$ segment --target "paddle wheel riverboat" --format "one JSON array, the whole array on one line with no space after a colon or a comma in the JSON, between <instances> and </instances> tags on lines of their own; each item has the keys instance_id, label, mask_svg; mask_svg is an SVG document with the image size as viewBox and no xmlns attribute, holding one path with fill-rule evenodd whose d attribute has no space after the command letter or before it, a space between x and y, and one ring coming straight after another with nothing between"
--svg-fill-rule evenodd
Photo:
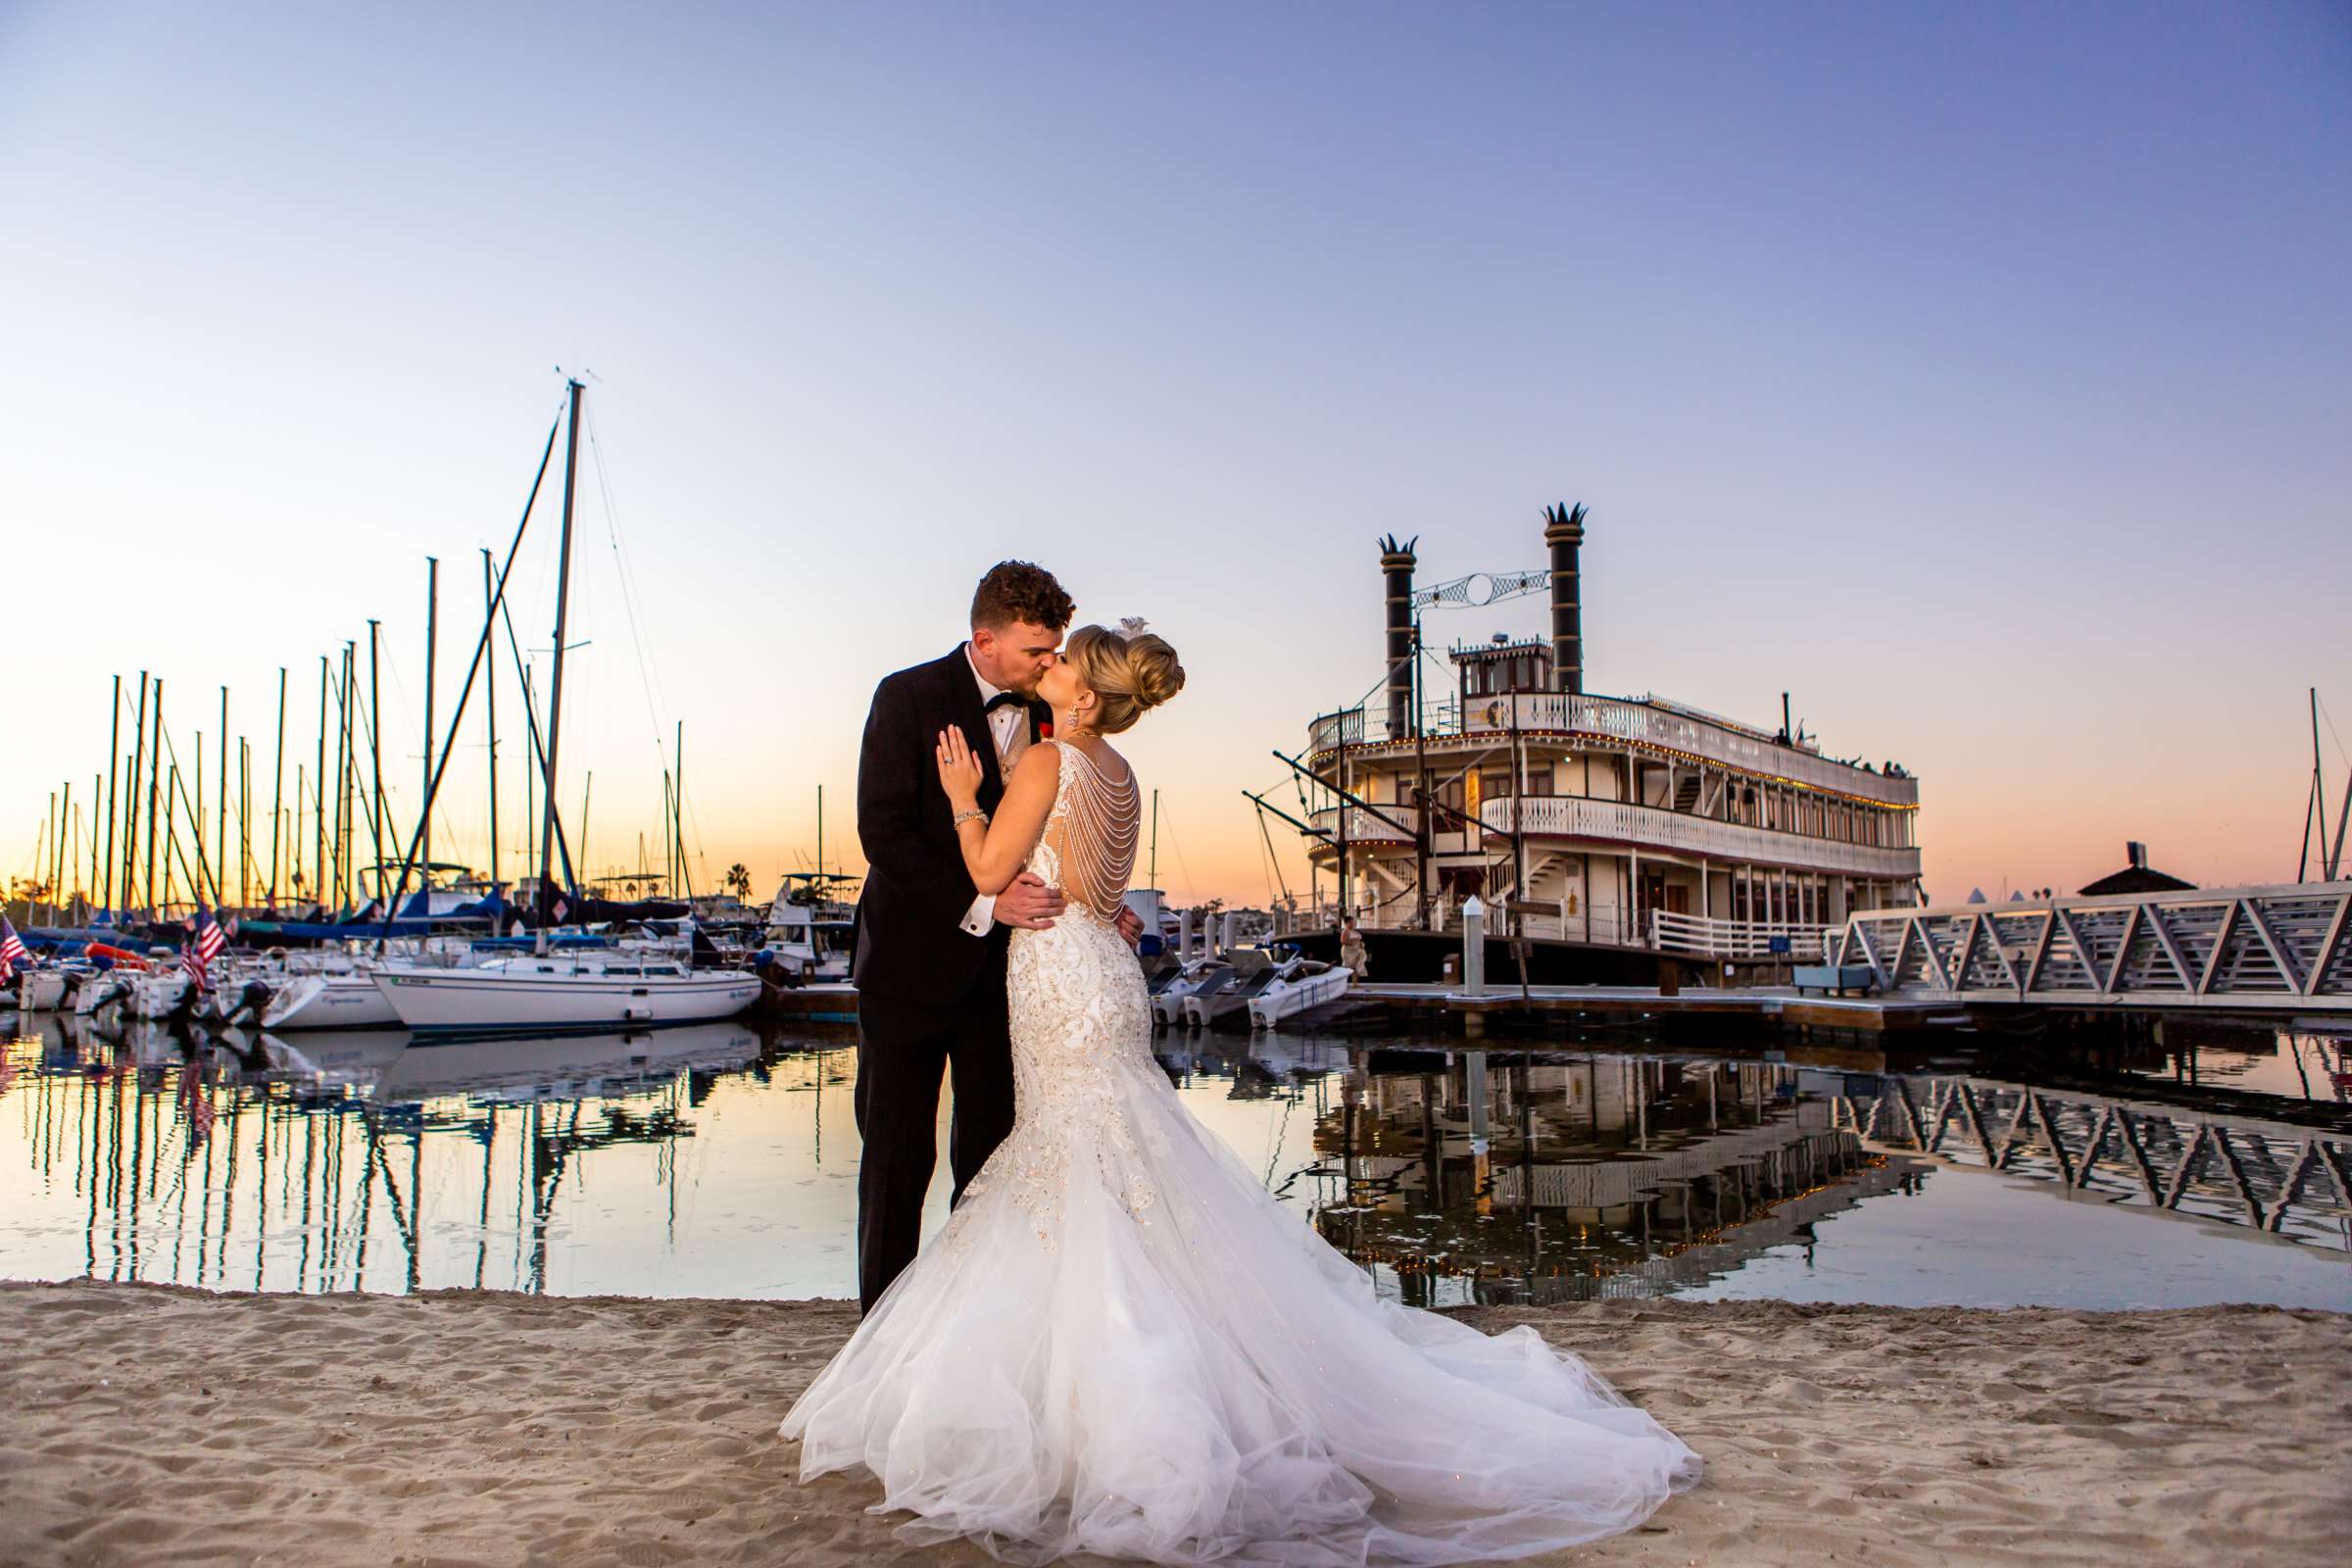
<instances>
[{"instance_id":1,"label":"paddle wheel riverboat","mask_svg":"<svg viewBox=\"0 0 2352 1568\"><path fill-rule=\"evenodd\" d=\"M1546 510L1547 570L1485 574L1415 590L1416 541L1381 540L1387 614L1385 701L1314 717L1302 753L1288 759L1311 796L1305 817L1288 817L1305 836L1323 896L1281 935L1320 958L1337 956L1339 922L1352 921L1365 940L1370 980L1438 980L1446 954L1458 951L1463 904L1475 896L1487 910L1489 983L1516 984L1522 954L1535 983L1655 983L1661 955L1702 959L1818 962L1827 939L1852 911L1919 903L1918 780L1897 764L1834 760L1787 719L1774 731L1656 696L1614 698L1585 692L1578 562L1585 509ZM1421 612L1437 605L1479 606L1548 589L1551 637L1456 644L1447 652L1454 683L1434 701L1422 688Z\"/></svg>"}]
</instances>

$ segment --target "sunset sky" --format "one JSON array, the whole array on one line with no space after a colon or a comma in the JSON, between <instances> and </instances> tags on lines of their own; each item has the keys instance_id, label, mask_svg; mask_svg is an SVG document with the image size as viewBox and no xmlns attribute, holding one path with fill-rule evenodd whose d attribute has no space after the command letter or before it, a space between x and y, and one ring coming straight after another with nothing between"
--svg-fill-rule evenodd
<instances>
[{"instance_id":1,"label":"sunset sky","mask_svg":"<svg viewBox=\"0 0 2352 1568\"><path fill-rule=\"evenodd\" d=\"M568 822L592 768L591 869L658 858L663 748L681 720L697 882L745 861L761 897L813 857L821 786L827 858L860 864L849 833L858 731L876 678L955 646L973 580L1001 557L1050 564L1093 620L1143 614L1181 650L1190 684L1127 748L1161 802L1158 879L1173 900L1263 904L1274 887L1245 790L1280 786L1311 714L1361 700L1381 675L1379 535L1420 535L1423 580L1543 564L1541 507L1584 501L1587 685L1777 723L1782 690L1830 755L1898 760L1920 776L1930 897L2090 880L2145 839L2155 865L2203 884L2292 879L2319 687L2329 794L2343 789L2352 711L2352 13L2344 6L930 5L208 7L0 2L0 589L11 704L0 737L0 875L27 876L49 793L105 772L110 677L160 673L178 756L215 758L220 686L266 796L278 667L288 668L286 789L315 757L319 657L384 623L387 781L403 822L418 803L427 555L442 559L439 718L445 723L480 624L482 547L506 548L569 371L590 370L562 761ZM514 579L515 627L544 654L552 639L557 507L552 480ZM435 850L484 859L486 773L476 695ZM520 697L501 643L503 875L521 872ZM1539 631L1544 602L1431 613L1432 642ZM1304 884L1297 837L1276 829L1283 875Z\"/></svg>"}]
</instances>

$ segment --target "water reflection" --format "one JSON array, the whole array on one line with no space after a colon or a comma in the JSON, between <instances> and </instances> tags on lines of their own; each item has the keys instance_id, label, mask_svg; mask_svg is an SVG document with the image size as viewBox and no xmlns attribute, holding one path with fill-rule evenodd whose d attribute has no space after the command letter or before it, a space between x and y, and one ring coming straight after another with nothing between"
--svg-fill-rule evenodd
<instances>
[{"instance_id":1,"label":"water reflection","mask_svg":"<svg viewBox=\"0 0 2352 1568\"><path fill-rule=\"evenodd\" d=\"M1485 1051L1292 1037L1165 1037L1161 1060L1180 1096L1279 1196L1397 1297L1420 1305L1764 1290L1843 1299L1937 1300L2021 1259L2008 1298L2117 1305L2222 1298L2352 1306L2352 1182L2342 1131L2314 1105L2311 1124L2132 1097L1956 1075L1901 1074L1647 1052ZM849 1037L765 1036L734 1024L564 1039L416 1045L401 1031L185 1037L154 1024L104 1037L53 1016L0 1054L0 1277L147 1279L229 1289L307 1291L489 1287L563 1294L797 1297L852 1294L856 1157ZM928 1221L945 1219L943 1170Z\"/></svg>"},{"instance_id":2,"label":"water reflection","mask_svg":"<svg viewBox=\"0 0 2352 1568\"><path fill-rule=\"evenodd\" d=\"M1411 1305L1664 1295L1716 1276L1821 1216L1903 1182L1910 1162L1866 1151L1857 1133L1835 1124L1829 1103L1797 1095L1797 1072L1782 1064L1592 1055L1568 1059L1466 1051L1442 1054L1375 1053L1348 1080L1340 1109L1318 1130L1319 1177L1332 1187L1316 1220L1328 1240L1389 1279Z\"/></svg>"}]
</instances>

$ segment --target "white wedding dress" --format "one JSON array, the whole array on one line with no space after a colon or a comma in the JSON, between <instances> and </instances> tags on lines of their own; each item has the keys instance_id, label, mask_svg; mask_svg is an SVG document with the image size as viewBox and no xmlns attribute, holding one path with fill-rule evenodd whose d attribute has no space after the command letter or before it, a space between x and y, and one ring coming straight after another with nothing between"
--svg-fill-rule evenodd
<instances>
[{"instance_id":1,"label":"white wedding dress","mask_svg":"<svg viewBox=\"0 0 2352 1568\"><path fill-rule=\"evenodd\" d=\"M1699 1474L1692 1450L1527 1326L1491 1338L1447 1318L1379 1300L1368 1277L1291 1212L1182 1104L1153 1054L1141 966L1113 924L1133 858L1136 789L1063 744L1055 803L1029 868L1069 896L1069 911L1049 930L1014 932L1008 964L1016 1121L935 1241L901 1275L784 1418L781 1435L802 1442L802 1480L861 1464L882 1482L881 1510L914 1514L898 1534L914 1544L969 1536L997 1556L1033 1564L1077 1551L1164 1562L1289 1565L1427 1564L1532 1555L1631 1529Z\"/></svg>"}]
</instances>

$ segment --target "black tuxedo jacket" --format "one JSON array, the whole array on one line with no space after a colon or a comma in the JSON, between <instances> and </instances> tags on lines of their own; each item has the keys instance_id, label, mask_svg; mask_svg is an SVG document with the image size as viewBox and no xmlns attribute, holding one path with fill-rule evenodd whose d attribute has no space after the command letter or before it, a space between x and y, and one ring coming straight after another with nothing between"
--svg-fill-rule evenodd
<instances>
[{"instance_id":1,"label":"black tuxedo jacket","mask_svg":"<svg viewBox=\"0 0 2352 1568\"><path fill-rule=\"evenodd\" d=\"M862 992L887 990L899 999L937 1005L959 1004L983 983L1002 984L1008 929L999 924L983 939L959 929L975 894L952 822L952 808L938 779L935 747L940 730L957 725L983 765L979 805L993 813L1001 803L1004 787L993 760L997 755L976 676L961 644L940 660L894 672L877 685L863 735L858 782L858 831L869 866L858 909L852 976ZM1046 704L1027 704L1033 744L1052 715Z\"/></svg>"}]
</instances>

